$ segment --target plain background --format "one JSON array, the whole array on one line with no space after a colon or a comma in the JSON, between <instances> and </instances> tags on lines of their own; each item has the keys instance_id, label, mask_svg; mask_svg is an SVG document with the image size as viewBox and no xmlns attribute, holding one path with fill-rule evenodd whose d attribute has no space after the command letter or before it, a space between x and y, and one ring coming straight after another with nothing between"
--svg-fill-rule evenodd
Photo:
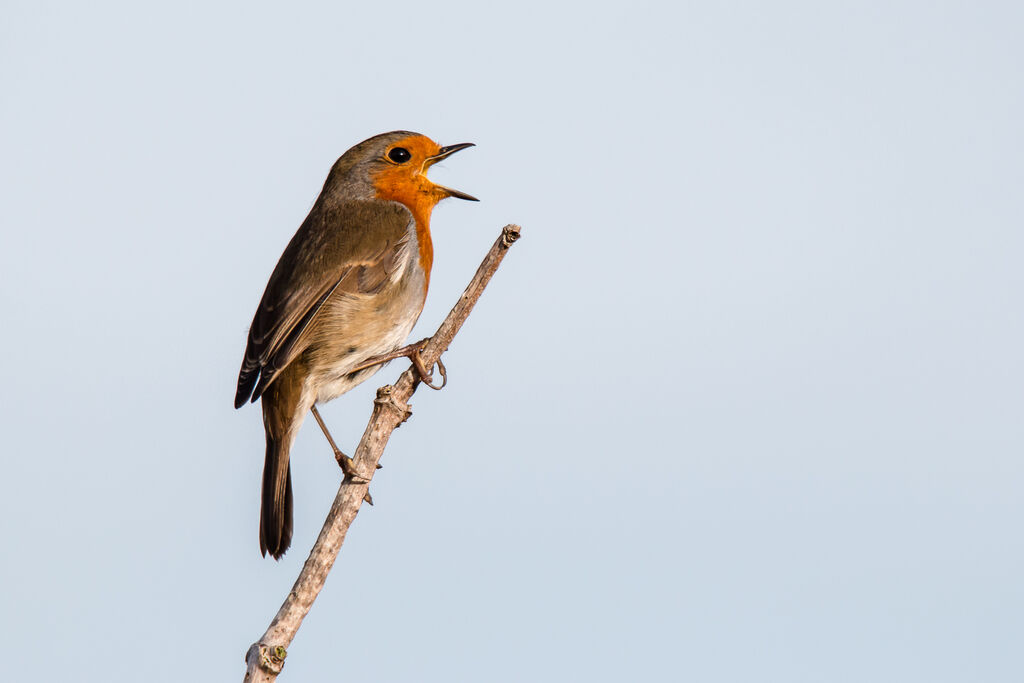
<instances>
[{"instance_id":1,"label":"plain background","mask_svg":"<svg viewBox=\"0 0 1024 683\"><path fill-rule=\"evenodd\" d=\"M256 534L263 437L258 408L231 408L247 327L270 272L339 154L363 138L392 129L415 129L443 143L478 143L431 172L435 179L481 197L480 205L448 200L433 214L436 259L429 301L415 335L429 334L454 302L503 224L521 223L523 235L446 358L451 380L444 392L418 391L412 419L395 434L372 489L378 505L360 514L324 591L292 646L282 681L1022 681L1024 628L1024 433L1023 94L1020 2L454 3L57 3L5 0L0 28L0 264L2 429L0 627L7 681L113 681L240 680L246 647L261 634L291 585L331 502L341 476L322 437L308 421L294 451L296 543L281 563L260 559ZM395 364L323 411L342 447L353 449L369 415L371 394L405 367Z\"/></svg>"}]
</instances>

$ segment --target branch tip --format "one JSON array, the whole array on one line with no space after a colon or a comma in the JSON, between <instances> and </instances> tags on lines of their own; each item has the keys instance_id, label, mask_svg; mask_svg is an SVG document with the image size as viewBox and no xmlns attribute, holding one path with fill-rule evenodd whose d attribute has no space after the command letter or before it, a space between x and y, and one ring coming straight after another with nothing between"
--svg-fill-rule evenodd
<instances>
[{"instance_id":1,"label":"branch tip","mask_svg":"<svg viewBox=\"0 0 1024 683\"><path fill-rule=\"evenodd\" d=\"M253 660L255 657L255 664L260 669L275 676L281 672L283 667L284 661L287 655L287 651L285 647L281 646L270 647L262 643L254 643L249 649L246 656L246 661L252 669Z\"/></svg>"},{"instance_id":2,"label":"branch tip","mask_svg":"<svg viewBox=\"0 0 1024 683\"><path fill-rule=\"evenodd\" d=\"M504 227L502 233L502 246L508 248L521 237L521 227L515 224L509 224Z\"/></svg>"}]
</instances>

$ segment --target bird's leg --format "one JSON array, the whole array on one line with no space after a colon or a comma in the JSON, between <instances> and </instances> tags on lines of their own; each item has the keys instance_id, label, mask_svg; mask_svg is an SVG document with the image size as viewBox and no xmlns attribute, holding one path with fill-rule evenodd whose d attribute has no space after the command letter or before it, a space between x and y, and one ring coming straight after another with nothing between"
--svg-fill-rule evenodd
<instances>
[{"instance_id":1,"label":"bird's leg","mask_svg":"<svg viewBox=\"0 0 1024 683\"><path fill-rule=\"evenodd\" d=\"M421 356L422 349L431 338L426 338L418 342L400 348L388 353L372 356L349 372L354 372L399 358L406 357L410 359L417 372L420 381L432 389L439 390L443 388L447 382L446 368L439 358L437 365L442 377L442 384L439 386L432 383L432 374L426 367Z\"/></svg>"},{"instance_id":2,"label":"bird's leg","mask_svg":"<svg viewBox=\"0 0 1024 683\"><path fill-rule=\"evenodd\" d=\"M352 458L343 453L337 446L316 406L315 405L310 408L312 413L333 450L336 460L343 471L347 475L357 476L352 466Z\"/></svg>"},{"instance_id":3,"label":"bird's leg","mask_svg":"<svg viewBox=\"0 0 1024 683\"><path fill-rule=\"evenodd\" d=\"M336 459L344 474L358 481L368 481L356 472L353 465L353 459L342 452L337 446L328 430L326 425L315 405L312 405L311 411L333 450ZM369 504L373 505L372 498L368 490L362 499ZM377 469L382 468L378 464Z\"/></svg>"}]
</instances>

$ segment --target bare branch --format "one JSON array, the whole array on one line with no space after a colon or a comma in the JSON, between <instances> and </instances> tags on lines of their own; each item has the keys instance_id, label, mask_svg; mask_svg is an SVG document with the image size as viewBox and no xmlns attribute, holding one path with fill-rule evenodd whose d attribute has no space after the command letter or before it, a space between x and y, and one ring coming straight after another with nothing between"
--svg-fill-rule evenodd
<instances>
[{"instance_id":1,"label":"bare branch","mask_svg":"<svg viewBox=\"0 0 1024 683\"><path fill-rule=\"evenodd\" d=\"M412 367L403 373L395 384L382 387L378 390L370 420L353 458L353 469L360 476L345 476L319 536L294 585L268 629L259 640L250 647L246 655L247 670L244 679L245 683L258 683L274 681L282 668L288 647L323 586L340 550L350 525L356 516L391 434L411 413L407 402L420 382L418 373ZM426 368L432 368L451 343L510 247L520 236L520 226L508 225L491 248L459 300L423 349L421 356Z\"/></svg>"}]
</instances>

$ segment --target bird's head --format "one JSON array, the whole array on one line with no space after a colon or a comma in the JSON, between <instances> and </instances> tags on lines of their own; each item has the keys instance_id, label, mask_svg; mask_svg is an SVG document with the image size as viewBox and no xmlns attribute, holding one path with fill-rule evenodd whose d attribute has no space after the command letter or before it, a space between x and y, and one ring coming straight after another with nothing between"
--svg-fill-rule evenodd
<instances>
[{"instance_id":1,"label":"bird's head","mask_svg":"<svg viewBox=\"0 0 1024 683\"><path fill-rule=\"evenodd\" d=\"M427 213L442 199L453 197L473 201L479 201L469 194L432 182L426 175L430 167L459 151L474 146L473 143L462 143L443 147L424 135L405 131L395 131L373 137L349 149L336 163L328 179L327 188L334 187L348 195L397 201L407 206L414 214Z\"/></svg>"}]
</instances>

